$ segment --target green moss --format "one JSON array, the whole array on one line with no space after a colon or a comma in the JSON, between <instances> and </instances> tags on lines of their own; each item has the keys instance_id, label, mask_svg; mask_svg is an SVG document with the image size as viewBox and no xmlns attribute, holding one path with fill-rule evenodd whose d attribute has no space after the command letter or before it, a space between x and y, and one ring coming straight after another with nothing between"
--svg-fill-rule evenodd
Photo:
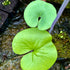
<instances>
[{"instance_id":1,"label":"green moss","mask_svg":"<svg viewBox=\"0 0 70 70\"><path fill-rule=\"evenodd\" d=\"M70 58L70 39L68 35L67 36L66 32L61 32L58 34L54 34L53 36L53 40L58 52L58 57L69 58ZM62 36L63 36L63 37L62 38Z\"/></svg>"},{"instance_id":2,"label":"green moss","mask_svg":"<svg viewBox=\"0 0 70 70\"><path fill-rule=\"evenodd\" d=\"M0 15L0 19L1 21L1 17Z\"/></svg>"},{"instance_id":3,"label":"green moss","mask_svg":"<svg viewBox=\"0 0 70 70\"><path fill-rule=\"evenodd\" d=\"M64 0L48 0L46 1L53 2L57 3L62 4ZM70 3L69 3L66 8L70 8Z\"/></svg>"},{"instance_id":4,"label":"green moss","mask_svg":"<svg viewBox=\"0 0 70 70\"><path fill-rule=\"evenodd\" d=\"M12 3L8 0L4 0L6 1L2 2L3 5L8 5Z\"/></svg>"}]
</instances>

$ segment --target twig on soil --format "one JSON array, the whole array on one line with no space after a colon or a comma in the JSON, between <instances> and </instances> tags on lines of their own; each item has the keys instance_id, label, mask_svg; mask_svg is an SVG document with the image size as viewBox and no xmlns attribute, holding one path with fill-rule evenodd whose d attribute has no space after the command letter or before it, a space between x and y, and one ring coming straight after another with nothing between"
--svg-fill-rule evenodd
<instances>
[{"instance_id":1,"label":"twig on soil","mask_svg":"<svg viewBox=\"0 0 70 70\"><path fill-rule=\"evenodd\" d=\"M55 19L49 31L49 33L51 33L56 23L62 14L65 8L69 2L70 0L64 0L63 4L61 6Z\"/></svg>"}]
</instances>

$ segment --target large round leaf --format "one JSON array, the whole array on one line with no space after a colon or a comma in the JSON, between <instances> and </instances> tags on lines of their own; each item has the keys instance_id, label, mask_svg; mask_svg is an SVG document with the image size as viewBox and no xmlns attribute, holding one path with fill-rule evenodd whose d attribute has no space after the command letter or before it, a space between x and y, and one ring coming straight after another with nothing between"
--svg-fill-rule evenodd
<instances>
[{"instance_id":1,"label":"large round leaf","mask_svg":"<svg viewBox=\"0 0 70 70\"><path fill-rule=\"evenodd\" d=\"M47 70L48 69L53 65L57 58L57 52L55 47L53 43L52 42L52 38L50 34L46 31L37 30L39 29L37 28L28 28L30 29L26 29L18 33L13 40L12 47L13 47L13 51L17 54L24 54L30 51L31 50L35 50L33 52L29 53L22 57L21 62L21 66L23 70L40 70L38 69L43 70Z\"/></svg>"},{"instance_id":2,"label":"large round leaf","mask_svg":"<svg viewBox=\"0 0 70 70\"><path fill-rule=\"evenodd\" d=\"M56 18L56 10L52 4L43 1L34 1L29 4L26 8L24 12L24 18L26 22L30 27L35 27L38 26L39 30L45 30L47 29L50 28L55 18ZM40 18L40 19L39 18ZM39 20L38 19L39 19Z\"/></svg>"}]
</instances>

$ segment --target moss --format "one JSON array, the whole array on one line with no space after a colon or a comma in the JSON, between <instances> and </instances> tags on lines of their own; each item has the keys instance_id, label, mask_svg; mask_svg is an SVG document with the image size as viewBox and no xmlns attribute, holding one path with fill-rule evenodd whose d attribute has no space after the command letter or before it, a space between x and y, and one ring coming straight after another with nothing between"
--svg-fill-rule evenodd
<instances>
[{"instance_id":1,"label":"moss","mask_svg":"<svg viewBox=\"0 0 70 70\"><path fill-rule=\"evenodd\" d=\"M0 15L0 19L1 21L1 17Z\"/></svg>"},{"instance_id":2,"label":"moss","mask_svg":"<svg viewBox=\"0 0 70 70\"><path fill-rule=\"evenodd\" d=\"M8 5L12 3L8 0L4 0L6 1L2 2L3 5Z\"/></svg>"},{"instance_id":3,"label":"moss","mask_svg":"<svg viewBox=\"0 0 70 70\"><path fill-rule=\"evenodd\" d=\"M53 2L57 3L62 4L64 0L48 0L46 1ZM66 8L70 8L70 3L69 3Z\"/></svg>"},{"instance_id":4,"label":"moss","mask_svg":"<svg viewBox=\"0 0 70 70\"><path fill-rule=\"evenodd\" d=\"M63 33L55 34L53 36L53 41L57 49L58 53L58 57L69 58L70 58L70 39L68 35L67 36L66 32L61 32ZM61 37L62 36L64 37Z\"/></svg>"}]
</instances>

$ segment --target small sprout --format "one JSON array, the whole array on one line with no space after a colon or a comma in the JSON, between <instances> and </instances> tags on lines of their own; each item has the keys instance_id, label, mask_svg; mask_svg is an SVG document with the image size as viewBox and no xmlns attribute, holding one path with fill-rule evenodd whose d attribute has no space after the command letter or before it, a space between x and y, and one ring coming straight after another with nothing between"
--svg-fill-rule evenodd
<instances>
[{"instance_id":1,"label":"small sprout","mask_svg":"<svg viewBox=\"0 0 70 70\"><path fill-rule=\"evenodd\" d=\"M55 62L57 58L57 52L56 48L52 42L52 37L48 32L43 30L44 31L42 31L37 28L29 28L27 29L26 29L18 33L13 40L12 45L13 50L16 54L20 54L18 55L24 54L32 50L33 50L33 51L29 53L22 57L21 62L21 66L22 70L41 70L39 69L44 70L48 70Z\"/></svg>"},{"instance_id":2,"label":"small sprout","mask_svg":"<svg viewBox=\"0 0 70 70\"><path fill-rule=\"evenodd\" d=\"M58 35L58 37L64 39L68 37L69 36L65 33L67 32L63 32L62 29Z\"/></svg>"},{"instance_id":3,"label":"small sprout","mask_svg":"<svg viewBox=\"0 0 70 70\"><path fill-rule=\"evenodd\" d=\"M30 27L34 27L38 26L38 29L41 30L45 30L51 27L51 26L53 22L56 17L57 13L56 15L56 10L54 6L51 4L44 1L34 1L30 3L26 8L24 12L24 18L26 22ZM38 21L39 16L41 19Z\"/></svg>"},{"instance_id":4,"label":"small sprout","mask_svg":"<svg viewBox=\"0 0 70 70\"><path fill-rule=\"evenodd\" d=\"M22 55L20 54L24 55L24 54L26 55L22 57L21 62L21 64L20 62L22 70L41 70L39 69L44 70L48 70L55 62L57 58L57 51L55 46L52 41L52 36L46 31L45 30L51 27L52 23L56 17L57 13L56 15L56 10L53 5L40 0L36 0L38 1L34 1L29 4L26 8L24 12L24 18L26 22L30 27L34 27L38 26L38 28L32 28L26 29L18 33L13 40L12 45L13 51L17 54Z\"/></svg>"},{"instance_id":5,"label":"small sprout","mask_svg":"<svg viewBox=\"0 0 70 70\"><path fill-rule=\"evenodd\" d=\"M60 31L60 33L63 33L63 31Z\"/></svg>"},{"instance_id":6,"label":"small sprout","mask_svg":"<svg viewBox=\"0 0 70 70\"><path fill-rule=\"evenodd\" d=\"M4 0L6 1L2 2L3 5L8 5L12 3L8 0Z\"/></svg>"},{"instance_id":7,"label":"small sprout","mask_svg":"<svg viewBox=\"0 0 70 70\"><path fill-rule=\"evenodd\" d=\"M63 36L60 36L60 38L63 38Z\"/></svg>"}]
</instances>

